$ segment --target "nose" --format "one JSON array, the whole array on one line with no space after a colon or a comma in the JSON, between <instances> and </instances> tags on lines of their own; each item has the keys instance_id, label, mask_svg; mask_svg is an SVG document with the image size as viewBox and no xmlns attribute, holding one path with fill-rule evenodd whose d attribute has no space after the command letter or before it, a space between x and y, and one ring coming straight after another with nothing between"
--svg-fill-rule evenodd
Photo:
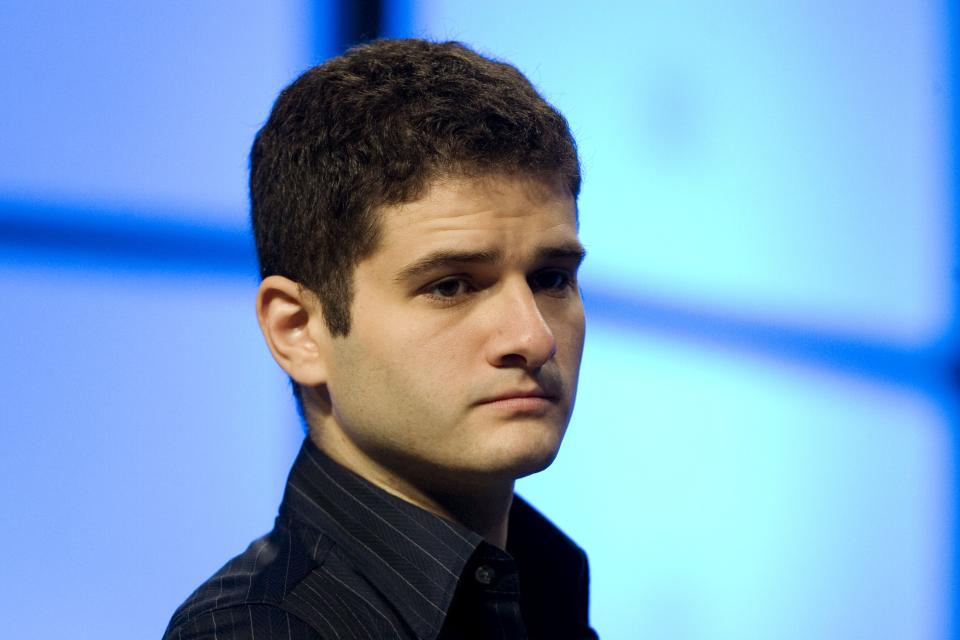
<instances>
[{"instance_id":1,"label":"nose","mask_svg":"<svg viewBox=\"0 0 960 640\"><path fill-rule=\"evenodd\" d=\"M521 367L532 371L540 368L555 355L557 346L553 332L542 314L535 295L525 280L523 283L508 287L497 296L499 303L493 311L491 337L487 345L487 361L495 367Z\"/></svg>"}]
</instances>

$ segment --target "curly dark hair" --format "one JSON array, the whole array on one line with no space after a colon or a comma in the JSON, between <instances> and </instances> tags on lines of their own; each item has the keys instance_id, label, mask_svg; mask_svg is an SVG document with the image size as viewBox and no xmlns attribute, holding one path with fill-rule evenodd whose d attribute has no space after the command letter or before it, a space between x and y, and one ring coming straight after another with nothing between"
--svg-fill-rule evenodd
<instances>
[{"instance_id":1,"label":"curly dark hair","mask_svg":"<svg viewBox=\"0 0 960 640\"><path fill-rule=\"evenodd\" d=\"M377 41L356 47L304 73L280 94L267 122L257 134L251 153L250 191L253 227L262 277L282 274L318 295L326 324L334 336L349 334L353 268L376 249L378 240L378 207L417 200L435 178L493 175L507 172L561 181L574 199L579 195L581 176L575 143L565 118L541 97L528 80L513 65L483 57L462 44L411 39Z\"/></svg>"}]
</instances>

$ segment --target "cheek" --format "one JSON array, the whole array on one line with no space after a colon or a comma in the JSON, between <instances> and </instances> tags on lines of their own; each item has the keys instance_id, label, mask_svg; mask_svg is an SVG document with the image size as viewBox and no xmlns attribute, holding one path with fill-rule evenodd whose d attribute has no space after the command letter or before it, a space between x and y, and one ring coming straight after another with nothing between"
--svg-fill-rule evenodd
<instances>
[{"instance_id":1,"label":"cheek","mask_svg":"<svg viewBox=\"0 0 960 640\"><path fill-rule=\"evenodd\" d=\"M406 331L394 331L395 346L396 352L402 352L409 361L421 362L429 369L450 369L470 366L471 361L480 357L485 336L490 333L490 329L484 324L484 316L480 307L475 307L468 313L457 313L455 309L439 315L435 312L431 314L417 315L415 320L408 321Z\"/></svg>"},{"instance_id":2,"label":"cheek","mask_svg":"<svg viewBox=\"0 0 960 640\"><path fill-rule=\"evenodd\" d=\"M466 371L463 343L456 335L417 333L410 324L405 331L396 323L387 323L377 332L352 334L348 344L340 345L334 361L336 374L331 377L331 395L335 403L339 400L342 409L354 416L362 416L366 421L387 420L391 423L405 423L425 414L442 413L446 404L444 398L456 398Z\"/></svg>"},{"instance_id":3,"label":"cheek","mask_svg":"<svg viewBox=\"0 0 960 640\"><path fill-rule=\"evenodd\" d=\"M577 305L566 310L555 319L550 325L557 342L558 350L563 352L578 363L583 349L585 334L585 316L581 305Z\"/></svg>"}]
</instances>

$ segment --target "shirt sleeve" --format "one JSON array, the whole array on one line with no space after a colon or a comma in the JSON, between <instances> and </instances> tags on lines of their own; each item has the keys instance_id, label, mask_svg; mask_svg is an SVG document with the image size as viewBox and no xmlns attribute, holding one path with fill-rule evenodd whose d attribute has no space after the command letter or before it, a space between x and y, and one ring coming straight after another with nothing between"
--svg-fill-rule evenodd
<instances>
[{"instance_id":1,"label":"shirt sleeve","mask_svg":"<svg viewBox=\"0 0 960 640\"><path fill-rule=\"evenodd\" d=\"M276 606L265 604L249 604L206 612L169 628L163 636L163 640L325 640L318 632L298 617Z\"/></svg>"}]
</instances>

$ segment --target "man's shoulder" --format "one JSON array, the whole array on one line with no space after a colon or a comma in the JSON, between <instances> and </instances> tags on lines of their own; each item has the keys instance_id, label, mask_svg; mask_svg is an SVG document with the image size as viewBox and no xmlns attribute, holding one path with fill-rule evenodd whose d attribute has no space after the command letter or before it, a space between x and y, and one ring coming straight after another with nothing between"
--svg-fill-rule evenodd
<instances>
[{"instance_id":1,"label":"man's shoulder","mask_svg":"<svg viewBox=\"0 0 960 640\"><path fill-rule=\"evenodd\" d=\"M175 612L164 636L164 640L199 640L219 637L240 640L263 638L314 640L324 638L380 637L385 638L401 637L400 628L387 603L365 577L356 571L352 561L330 538L311 528L280 517L272 533L255 541L241 554L234 558L197 589Z\"/></svg>"},{"instance_id":2,"label":"man's shoulder","mask_svg":"<svg viewBox=\"0 0 960 640\"><path fill-rule=\"evenodd\" d=\"M322 640L326 638L312 626L297 616L275 605L257 604L248 603L200 611L191 617L177 624L171 623L164 636L164 640L204 640L229 638L231 640L255 640L259 638L271 638L275 640Z\"/></svg>"},{"instance_id":3,"label":"man's shoulder","mask_svg":"<svg viewBox=\"0 0 960 640\"><path fill-rule=\"evenodd\" d=\"M515 557L521 578L521 600L530 637L597 637L589 626L589 571L586 553L570 538L548 519L528 503L517 497L512 508L507 550Z\"/></svg>"},{"instance_id":4,"label":"man's shoulder","mask_svg":"<svg viewBox=\"0 0 960 640\"><path fill-rule=\"evenodd\" d=\"M320 534L299 529L296 525L278 520L276 526L270 533L256 540L242 553L232 559L192 593L174 614L169 624L165 638L210 637L232 627L238 637L252 636L259 628L284 629L307 625L285 610L284 603L290 594L317 566L331 543ZM314 637L301 634L292 637Z\"/></svg>"},{"instance_id":5,"label":"man's shoulder","mask_svg":"<svg viewBox=\"0 0 960 640\"><path fill-rule=\"evenodd\" d=\"M552 565L556 565L558 560L568 565L579 565L586 562L586 555L582 548L550 520L530 504L518 495L514 499L510 514L510 536L508 540L508 550L524 556L546 560Z\"/></svg>"}]
</instances>

